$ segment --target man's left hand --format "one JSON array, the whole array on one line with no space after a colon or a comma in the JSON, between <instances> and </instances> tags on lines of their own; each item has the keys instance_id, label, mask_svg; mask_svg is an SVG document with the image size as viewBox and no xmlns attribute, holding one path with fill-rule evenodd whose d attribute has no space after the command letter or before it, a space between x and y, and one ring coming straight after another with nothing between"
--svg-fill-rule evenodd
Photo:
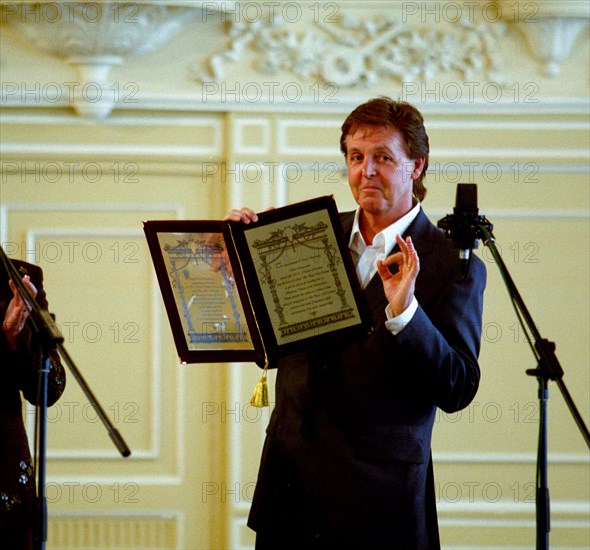
<instances>
[{"instance_id":1,"label":"man's left hand","mask_svg":"<svg viewBox=\"0 0 590 550\"><path fill-rule=\"evenodd\" d=\"M399 251L392 254L383 260L377 260L377 268L382 280L385 294L390 304L393 314L397 316L404 312L410 305L414 297L415 282L420 269L419 258L410 236L404 240L397 234L396 239L399 247ZM394 264L398 264L398 272L394 274L390 273L389 266Z\"/></svg>"}]
</instances>

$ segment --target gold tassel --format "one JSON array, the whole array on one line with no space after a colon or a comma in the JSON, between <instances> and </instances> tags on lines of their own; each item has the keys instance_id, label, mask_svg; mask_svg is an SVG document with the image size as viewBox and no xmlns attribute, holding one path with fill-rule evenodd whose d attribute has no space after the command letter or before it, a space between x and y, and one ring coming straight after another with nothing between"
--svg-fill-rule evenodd
<instances>
[{"instance_id":1,"label":"gold tassel","mask_svg":"<svg viewBox=\"0 0 590 550\"><path fill-rule=\"evenodd\" d=\"M267 371L268 363L265 363L262 376L255 388L250 401L250 405L256 407L260 408L269 406L269 402L267 382Z\"/></svg>"}]
</instances>

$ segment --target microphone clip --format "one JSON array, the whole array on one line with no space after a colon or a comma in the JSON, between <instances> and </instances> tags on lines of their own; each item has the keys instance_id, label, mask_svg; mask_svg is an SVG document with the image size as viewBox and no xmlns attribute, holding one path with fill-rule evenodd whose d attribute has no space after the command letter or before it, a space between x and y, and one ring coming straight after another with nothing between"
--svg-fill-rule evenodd
<instances>
[{"instance_id":1,"label":"microphone clip","mask_svg":"<svg viewBox=\"0 0 590 550\"><path fill-rule=\"evenodd\" d=\"M467 277L472 257L471 251L478 247L478 239L484 240L484 245L487 244L486 239L490 238L493 225L483 216L478 214L479 210L477 204L477 186L473 184L458 184L457 188L456 201L453 212L437 222L437 226L442 229L445 234L454 241L454 246L459 249L459 257L463 276Z\"/></svg>"},{"instance_id":2,"label":"microphone clip","mask_svg":"<svg viewBox=\"0 0 590 550\"><path fill-rule=\"evenodd\" d=\"M460 250L466 250L478 248L478 240L481 239L485 242L486 234L483 230L485 227L490 233L493 229L493 224L487 220L485 216L470 212L458 212L455 207L454 213L446 216L437 222L437 226L442 229L447 237L453 239Z\"/></svg>"}]
</instances>

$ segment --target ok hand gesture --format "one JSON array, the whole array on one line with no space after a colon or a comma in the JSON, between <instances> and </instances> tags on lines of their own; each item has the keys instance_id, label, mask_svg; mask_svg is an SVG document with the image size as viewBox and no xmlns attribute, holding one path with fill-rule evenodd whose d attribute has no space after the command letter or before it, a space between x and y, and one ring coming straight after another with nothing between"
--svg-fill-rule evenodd
<instances>
[{"instance_id":1,"label":"ok hand gesture","mask_svg":"<svg viewBox=\"0 0 590 550\"><path fill-rule=\"evenodd\" d=\"M392 254L383 260L377 260L377 268L383 283L385 294L390 304L392 311L395 316L399 315L409 307L414 297L415 282L420 269L419 258L410 236L404 240L397 234L396 239L399 247L399 251ZM389 269L389 265L397 264L398 268L398 273L392 274Z\"/></svg>"}]
</instances>

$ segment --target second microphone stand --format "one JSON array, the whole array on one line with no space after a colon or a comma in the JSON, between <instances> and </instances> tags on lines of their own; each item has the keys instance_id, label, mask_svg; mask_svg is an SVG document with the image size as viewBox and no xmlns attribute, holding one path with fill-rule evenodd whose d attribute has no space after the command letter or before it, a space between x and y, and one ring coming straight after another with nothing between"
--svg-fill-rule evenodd
<instances>
[{"instance_id":1,"label":"second microphone stand","mask_svg":"<svg viewBox=\"0 0 590 550\"><path fill-rule=\"evenodd\" d=\"M41 308L34 297L23 283L17 270L8 257L2 247L0 247L0 264L13 282L19 293L27 305L29 316L28 320L38 337L43 356L38 374L38 402L36 410L35 455L37 461L35 469L37 491L33 522L34 539L33 544L34 550L44 550L47 537L47 506L45 489L46 477L46 439L48 374L50 367L50 352L58 352L93 407L99 417L117 449L124 458L130 456L131 452L124 439L116 429L90 388L77 366L63 345L63 337L49 312Z\"/></svg>"}]
</instances>

